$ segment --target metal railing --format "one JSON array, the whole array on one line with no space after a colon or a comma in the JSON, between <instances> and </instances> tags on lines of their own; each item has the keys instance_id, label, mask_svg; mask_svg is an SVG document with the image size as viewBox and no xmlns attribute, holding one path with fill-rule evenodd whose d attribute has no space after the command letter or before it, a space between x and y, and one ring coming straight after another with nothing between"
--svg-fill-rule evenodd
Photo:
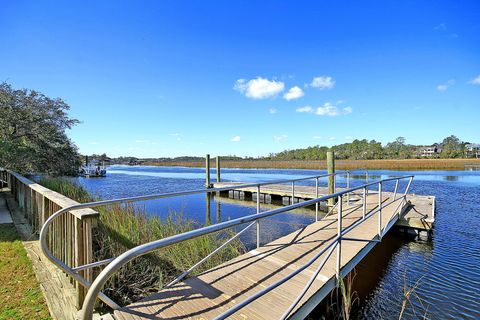
<instances>
[{"instance_id":1,"label":"metal railing","mask_svg":"<svg viewBox=\"0 0 480 320\"><path fill-rule=\"evenodd\" d=\"M224 187L133 197L80 204L62 209L53 214L44 224L40 233L40 242L42 250L47 258L84 286L89 288L82 311L83 319L91 319L97 296L114 310L121 307L100 291L108 278L118 271L125 263L137 257L173 244L212 233L229 229L249 222L248 226L243 229L189 269L172 281L166 287L171 286L185 278L196 268L248 229L255 224L257 228L257 246L260 246L260 220L272 216L298 208L315 205L316 213L316 221L318 221L318 204L331 198L339 198L337 203L339 218L339 235L325 248L308 263L297 270L277 284L263 290L219 316L218 319L222 319L230 315L260 296L286 281L309 266L324 253L329 249L327 256L321 266L323 265L334 250L333 245L337 250L337 254L340 258L340 243L343 234L351 230L351 226L341 233L341 219L343 196L347 196L350 202L349 195L358 189L363 189L364 210L361 223L379 211L379 240L382 236L381 217L381 209L386 205L382 203L382 182L397 180L394 199L388 205L401 199L403 203L414 176L397 177L369 183L324 196L318 198L318 184L320 178L347 174L347 184L350 185L350 172L338 172L333 174L326 174L287 180L281 180L258 183L253 183ZM246 188L257 187L257 213L240 218L212 225L148 243L135 247L116 257L73 268L68 266L53 255L50 251L46 243L48 228L55 218L73 210L137 201L148 200L205 193L211 193ZM295 182L314 179L316 188L315 199L305 201L300 203L296 203L276 209L260 212L260 202L261 186L288 183L292 183L292 201L295 197ZM366 196L369 187L379 183L379 209L366 214ZM77 272L99 266L108 264L91 284ZM398 184L398 180L410 178L403 196L396 198ZM287 311L285 318L301 299L301 296L296 303ZM329 212L333 212L333 207ZM312 283L316 276L311 281Z\"/></svg>"}]
</instances>

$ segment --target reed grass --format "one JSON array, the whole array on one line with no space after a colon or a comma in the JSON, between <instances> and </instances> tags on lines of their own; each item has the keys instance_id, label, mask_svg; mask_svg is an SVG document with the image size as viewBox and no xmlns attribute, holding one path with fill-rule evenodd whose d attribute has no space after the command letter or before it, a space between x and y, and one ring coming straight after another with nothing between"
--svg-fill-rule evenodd
<instances>
[{"instance_id":1,"label":"reed grass","mask_svg":"<svg viewBox=\"0 0 480 320\"><path fill-rule=\"evenodd\" d=\"M401 159L397 160L393 159L373 160L336 160L335 165L337 170L349 170L361 168L369 169L386 170L464 170L466 164L472 164L480 166L480 159ZM222 168L262 168L285 169L327 169L326 161L318 160L313 161L305 160L251 160L231 161L225 160L221 162ZM163 166L205 167L205 163L201 161L165 161L163 162L145 162L144 165ZM211 161L211 168L215 167L214 161Z\"/></svg>"},{"instance_id":2,"label":"reed grass","mask_svg":"<svg viewBox=\"0 0 480 320\"><path fill-rule=\"evenodd\" d=\"M218 247L229 237L233 235L233 231L208 235L196 238L167 247L150 254L138 258L130 262L108 281L104 288L104 292L118 302L124 305L131 303L156 292L179 275ZM148 216L144 207L130 204L124 205L112 205L95 209L100 213L97 226L93 232L94 248L94 261L101 260L117 256L129 249L138 245L195 229L200 226L197 222L183 217L181 213L170 211L165 219L155 216ZM87 202L95 200L85 189L69 180L60 178L44 178L39 183L45 186L79 202ZM245 251L243 244L238 240L232 242L191 273L194 275L214 267L239 255Z\"/></svg>"}]
</instances>

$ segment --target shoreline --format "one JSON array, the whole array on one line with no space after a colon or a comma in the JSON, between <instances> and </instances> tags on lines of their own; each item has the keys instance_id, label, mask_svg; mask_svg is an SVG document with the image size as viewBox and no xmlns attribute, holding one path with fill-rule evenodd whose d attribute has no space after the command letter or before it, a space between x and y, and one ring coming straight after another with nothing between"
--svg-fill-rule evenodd
<instances>
[{"instance_id":1,"label":"shoreline","mask_svg":"<svg viewBox=\"0 0 480 320\"><path fill-rule=\"evenodd\" d=\"M335 160L335 166L337 170L365 169L376 170L466 170L465 165L471 164L480 168L480 159L468 158L460 159L404 159L396 160L392 159L378 160ZM325 160L225 160L221 162L221 168L234 168L245 169L249 168L266 169L327 169L327 165ZM206 163L202 161L164 161L160 162L148 161L141 164L149 166L195 167L204 168ZM215 169L215 161L210 162L211 167Z\"/></svg>"}]
</instances>

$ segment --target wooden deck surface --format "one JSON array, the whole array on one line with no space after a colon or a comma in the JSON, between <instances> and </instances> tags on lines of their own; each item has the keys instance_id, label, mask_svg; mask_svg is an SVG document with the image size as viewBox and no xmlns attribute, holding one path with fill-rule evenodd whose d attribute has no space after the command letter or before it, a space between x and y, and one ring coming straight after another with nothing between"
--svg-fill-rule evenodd
<instances>
[{"instance_id":1,"label":"wooden deck surface","mask_svg":"<svg viewBox=\"0 0 480 320\"><path fill-rule=\"evenodd\" d=\"M334 239L337 233L337 215L333 214L319 221L240 256L217 267L135 303L114 312L115 319L211 319L290 273L304 264ZM322 259L321 256L314 264L296 276L237 312L230 319L278 319L295 299L307 283ZM336 250L328 260L317 279L296 308L297 315L307 313L313 308L311 301L322 299L330 290L335 277ZM374 243L343 240L342 245L341 265L346 269L370 250ZM349 233L347 237L373 240L377 238L378 228L378 216L375 214ZM343 229L362 218L362 210L361 201L350 205L344 204ZM382 209L382 223L384 228L400 202L396 202ZM371 195L367 197L367 210L373 210L378 204L378 195ZM384 204L390 199L385 195Z\"/></svg>"}]
</instances>

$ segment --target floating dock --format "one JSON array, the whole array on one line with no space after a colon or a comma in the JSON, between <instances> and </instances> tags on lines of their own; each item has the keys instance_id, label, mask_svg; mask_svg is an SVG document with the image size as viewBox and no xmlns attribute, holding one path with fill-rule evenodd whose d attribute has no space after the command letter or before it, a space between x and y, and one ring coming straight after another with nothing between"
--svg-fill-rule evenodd
<instances>
[{"instance_id":1,"label":"floating dock","mask_svg":"<svg viewBox=\"0 0 480 320\"><path fill-rule=\"evenodd\" d=\"M408 205L405 209L404 213L395 225L414 232L425 231L429 232L432 229L435 218L435 197L422 195L408 194L407 197ZM285 205L291 204L293 198L293 203L296 203L316 198L315 186L295 186L294 191L294 197L292 197L292 191L291 186L277 184L275 185L262 186L260 194L260 202L268 204L277 203L281 203ZM212 186L219 188L231 187L232 189L220 194L224 196L228 196L231 199L245 200L242 204L246 205L250 204L255 205L257 189L253 187L245 188L237 188L237 186L247 184L243 182L217 182ZM357 190L351 194L350 199L352 201L360 200L361 192ZM329 194L327 187L318 187L318 196L324 196ZM320 207L323 211L327 210L327 203L322 203ZM387 196L393 196L392 192L382 192ZM375 194L378 192L370 190L368 194ZM337 191L346 190L343 188L337 188Z\"/></svg>"}]
</instances>

